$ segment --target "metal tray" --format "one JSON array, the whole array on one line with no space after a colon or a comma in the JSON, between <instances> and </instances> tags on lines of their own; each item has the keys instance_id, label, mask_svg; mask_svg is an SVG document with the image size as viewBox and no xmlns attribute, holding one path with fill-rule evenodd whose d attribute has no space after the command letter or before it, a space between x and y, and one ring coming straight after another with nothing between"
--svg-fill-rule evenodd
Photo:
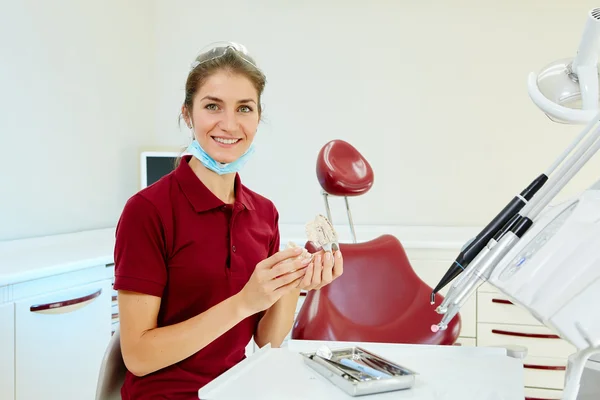
<instances>
[{"instance_id":1,"label":"metal tray","mask_svg":"<svg viewBox=\"0 0 600 400\"><path fill-rule=\"evenodd\" d=\"M318 356L316 352L308 353L300 353L303 357L305 363L336 386L351 396L357 396L409 389L414 385L415 377L418 373L381 357L360 347L349 347L337 349L331 349L332 355L331 362L325 358ZM335 364L346 358L390 375L390 377L373 378L342 365Z\"/></svg>"}]
</instances>

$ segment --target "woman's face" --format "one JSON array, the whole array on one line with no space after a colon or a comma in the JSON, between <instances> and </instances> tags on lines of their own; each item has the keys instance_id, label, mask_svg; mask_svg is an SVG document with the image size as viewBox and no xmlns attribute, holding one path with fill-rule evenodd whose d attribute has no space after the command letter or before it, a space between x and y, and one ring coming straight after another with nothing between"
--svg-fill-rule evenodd
<instances>
[{"instance_id":1,"label":"woman's face","mask_svg":"<svg viewBox=\"0 0 600 400\"><path fill-rule=\"evenodd\" d=\"M193 127L194 136L202 148L215 160L222 163L229 163L235 161L246 152L254 139L260 118L258 110L258 93L250 80L242 75L225 72L217 72L208 78L196 94L194 98L191 123Z\"/></svg>"}]
</instances>

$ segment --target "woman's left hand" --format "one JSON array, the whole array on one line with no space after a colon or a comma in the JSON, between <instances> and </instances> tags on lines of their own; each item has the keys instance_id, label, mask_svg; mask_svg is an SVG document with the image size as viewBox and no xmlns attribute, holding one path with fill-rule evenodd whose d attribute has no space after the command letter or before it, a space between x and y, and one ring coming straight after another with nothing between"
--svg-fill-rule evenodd
<instances>
[{"instance_id":1,"label":"woman's left hand","mask_svg":"<svg viewBox=\"0 0 600 400\"><path fill-rule=\"evenodd\" d=\"M304 277L299 284L298 288L302 290L317 290L329 284L343 274L343 259L341 251L334 251L330 252L321 250L313 254L313 260L306 269Z\"/></svg>"}]
</instances>

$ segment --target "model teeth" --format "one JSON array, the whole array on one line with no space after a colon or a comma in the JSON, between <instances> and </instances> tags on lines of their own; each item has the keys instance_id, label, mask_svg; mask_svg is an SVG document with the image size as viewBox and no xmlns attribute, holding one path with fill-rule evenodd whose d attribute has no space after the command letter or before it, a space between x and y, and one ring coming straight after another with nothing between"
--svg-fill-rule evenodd
<instances>
[{"instance_id":1,"label":"model teeth","mask_svg":"<svg viewBox=\"0 0 600 400\"><path fill-rule=\"evenodd\" d=\"M220 143L227 144L233 144L239 141L239 139L227 139L215 137L214 136L214 140Z\"/></svg>"},{"instance_id":2,"label":"model teeth","mask_svg":"<svg viewBox=\"0 0 600 400\"><path fill-rule=\"evenodd\" d=\"M308 240L312 242L318 246L324 246L325 244L337 242L338 240L337 234L330 221L325 217L325 216L318 214L316 218L305 225L305 229Z\"/></svg>"}]
</instances>

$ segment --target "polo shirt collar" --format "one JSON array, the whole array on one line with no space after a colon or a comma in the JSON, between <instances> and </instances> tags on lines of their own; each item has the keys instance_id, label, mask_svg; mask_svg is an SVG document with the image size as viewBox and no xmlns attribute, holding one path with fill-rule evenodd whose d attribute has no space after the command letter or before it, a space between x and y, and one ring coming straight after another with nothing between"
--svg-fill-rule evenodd
<instances>
[{"instance_id":1,"label":"polo shirt collar","mask_svg":"<svg viewBox=\"0 0 600 400\"><path fill-rule=\"evenodd\" d=\"M186 155L183 156L179 165L175 171L175 177L184 195L192 205L196 212L203 212L224 206L226 204L213 194L195 174L189 165L189 162L192 156ZM239 175L236 172L234 188L236 196L235 205L241 205L250 210L254 210L254 205L244 186L243 186Z\"/></svg>"}]
</instances>

